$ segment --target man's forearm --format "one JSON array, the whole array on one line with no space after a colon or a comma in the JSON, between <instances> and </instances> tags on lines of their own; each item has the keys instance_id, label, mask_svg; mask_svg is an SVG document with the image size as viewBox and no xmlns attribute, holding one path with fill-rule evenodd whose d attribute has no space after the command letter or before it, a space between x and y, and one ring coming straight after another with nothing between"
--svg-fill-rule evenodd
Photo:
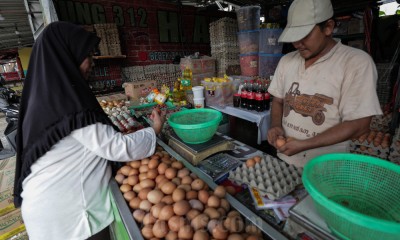
<instances>
[{"instance_id":1,"label":"man's forearm","mask_svg":"<svg viewBox=\"0 0 400 240\"><path fill-rule=\"evenodd\" d=\"M325 131L310 139L304 140L307 144L307 149L309 149L331 145L348 140L352 138L356 138L365 133L369 131L370 122L373 117L368 117L355 120L343 122Z\"/></svg>"},{"instance_id":2,"label":"man's forearm","mask_svg":"<svg viewBox=\"0 0 400 240\"><path fill-rule=\"evenodd\" d=\"M276 127L282 127L282 123L283 107L283 101L282 99L274 98L271 109L271 128Z\"/></svg>"}]
</instances>

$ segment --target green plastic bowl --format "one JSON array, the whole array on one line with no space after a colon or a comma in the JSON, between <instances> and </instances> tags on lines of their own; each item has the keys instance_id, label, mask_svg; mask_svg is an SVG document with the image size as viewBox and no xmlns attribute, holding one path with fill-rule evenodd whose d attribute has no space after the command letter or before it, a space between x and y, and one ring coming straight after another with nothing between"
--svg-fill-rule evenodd
<instances>
[{"instance_id":1,"label":"green plastic bowl","mask_svg":"<svg viewBox=\"0 0 400 240\"><path fill-rule=\"evenodd\" d=\"M169 125L173 128L174 132L186 143L193 144L198 144L206 142L211 139L217 130L219 124L222 119L222 115L219 111L211 109L206 109L203 108L199 109L191 109L178 112L171 115L168 120Z\"/></svg>"},{"instance_id":2,"label":"green plastic bowl","mask_svg":"<svg viewBox=\"0 0 400 240\"><path fill-rule=\"evenodd\" d=\"M365 240L369 239L374 240L382 239L383 240L400 239L400 166L390 162L377 158L363 155L342 153L344 154L330 154L322 155L313 159L305 165L302 177L303 183L305 187L314 201L317 210L334 234L343 239L359 240Z\"/></svg>"}]
</instances>

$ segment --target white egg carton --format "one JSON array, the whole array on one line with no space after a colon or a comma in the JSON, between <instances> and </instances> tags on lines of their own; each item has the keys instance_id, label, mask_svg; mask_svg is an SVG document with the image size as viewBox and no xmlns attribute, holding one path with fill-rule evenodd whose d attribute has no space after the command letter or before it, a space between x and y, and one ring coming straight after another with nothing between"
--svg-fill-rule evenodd
<instances>
[{"instance_id":1,"label":"white egg carton","mask_svg":"<svg viewBox=\"0 0 400 240\"><path fill-rule=\"evenodd\" d=\"M272 200L278 199L286 195L296 188L296 186L302 183L301 177L302 173L302 168L297 168L269 155L265 155L262 159L260 163L256 163L255 167L248 168L245 163L233 170L229 172L229 179L239 184L246 184L256 188L263 194Z\"/></svg>"}]
</instances>

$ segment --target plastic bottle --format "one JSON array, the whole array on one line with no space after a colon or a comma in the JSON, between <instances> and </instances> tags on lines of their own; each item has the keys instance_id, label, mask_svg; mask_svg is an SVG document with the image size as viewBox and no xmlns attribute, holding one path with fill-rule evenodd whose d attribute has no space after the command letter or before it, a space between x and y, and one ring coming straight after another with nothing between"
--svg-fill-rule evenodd
<instances>
[{"instance_id":1,"label":"plastic bottle","mask_svg":"<svg viewBox=\"0 0 400 240\"><path fill-rule=\"evenodd\" d=\"M250 110L254 110L255 108L254 101L255 97L254 86L254 80L250 80L250 84L248 85L247 92L247 109Z\"/></svg>"},{"instance_id":2,"label":"plastic bottle","mask_svg":"<svg viewBox=\"0 0 400 240\"><path fill-rule=\"evenodd\" d=\"M244 84L241 90L241 108L247 108L247 86L248 84L246 79L244 82Z\"/></svg>"},{"instance_id":3,"label":"plastic bottle","mask_svg":"<svg viewBox=\"0 0 400 240\"><path fill-rule=\"evenodd\" d=\"M261 83L261 81L258 81L256 89L255 98L255 109L257 112L261 112L264 111L264 92L263 87Z\"/></svg>"},{"instance_id":4,"label":"plastic bottle","mask_svg":"<svg viewBox=\"0 0 400 240\"><path fill-rule=\"evenodd\" d=\"M268 89L267 82L265 81L264 85L263 89L264 87L264 110L270 110L270 95L268 91L266 90Z\"/></svg>"}]
</instances>

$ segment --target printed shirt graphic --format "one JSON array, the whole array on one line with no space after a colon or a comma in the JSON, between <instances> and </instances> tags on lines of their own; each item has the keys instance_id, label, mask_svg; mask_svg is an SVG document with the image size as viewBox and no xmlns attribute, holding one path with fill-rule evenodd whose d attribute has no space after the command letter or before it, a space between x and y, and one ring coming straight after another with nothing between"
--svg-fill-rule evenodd
<instances>
[{"instance_id":1,"label":"printed shirt graphic","mask_svg":"<svg viewBox=\"0 0 400 240\"><path fill-rule=\"evenodd\" d=\"M312 65L305 69L305 61L296 51L283 56L279 63L268 91L274 96L284 100L282 123L286 137L293 137L297 139L307 139L313 137L342 122L353 120L369 116L382 114L376 92L376 85L377 75L376 68L370 56L361 50L348 47L339 42L328 53ZM279 157L289 163L301 167L311 159L322 154L333 152L346 152L348 147L348 141L329 146L308 150L289 157L278 153Z\"/></svg>"}]
</instances>

